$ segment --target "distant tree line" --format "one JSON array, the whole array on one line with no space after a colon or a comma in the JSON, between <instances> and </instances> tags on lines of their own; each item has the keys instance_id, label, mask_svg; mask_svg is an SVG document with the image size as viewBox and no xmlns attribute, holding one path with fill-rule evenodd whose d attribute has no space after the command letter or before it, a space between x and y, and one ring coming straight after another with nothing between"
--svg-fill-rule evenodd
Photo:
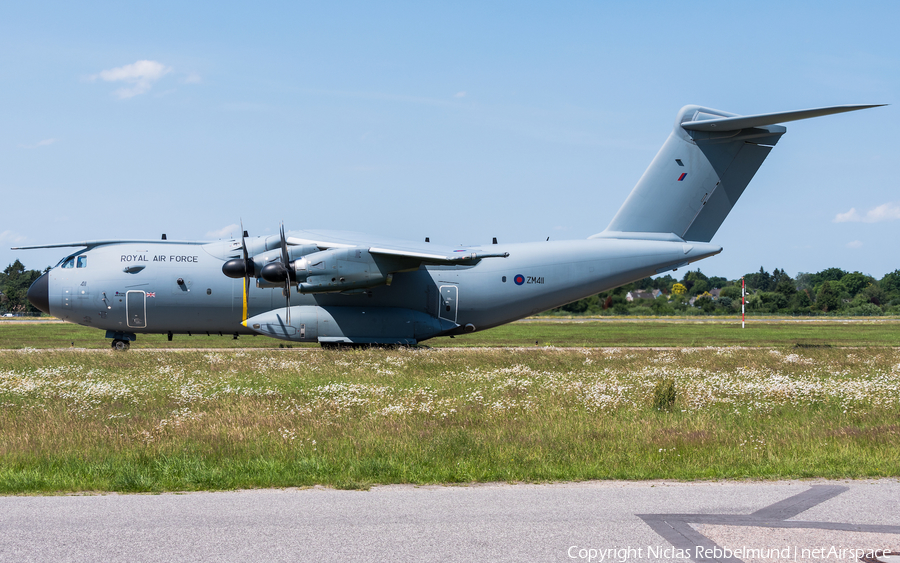
<instances>
[{"instance_id":1,"label":"distant tree line","mask_svg":"<svg viewBox=\"0 0 900 563\"><path fill-rule=\"evenodd\" d=\"M874 316L900 314L900 269L889 273L879 280L859 272L848 272L839 268L828 268L816 273L800 273L793 279L783 270L776 268L771 274L761 267L759 271L744 276L747 291L745 307L748 314ZM645 279L564 305L544 314L628 315L733 315L741 311L741 278L730 280L717 276L708 277L698 269L686 272L680 281L669 275ZM662 293L654 299L625 299L630 291L659 289Z\"/></svg>"},{"instance_id":2,"label":"distant tree line","mask_svg":"<svg viewBox=\"0 0 900 563\"><path fill-rule=\"evenodd\" d=\"M28 288L43 273L37 270L26 270L24 265L17 259L13 264L9 265L0 275L0 314L10 313L19 314L30 314L39 315L40 311L31 305L26 296Z\"/></svg>"}]
</instances>

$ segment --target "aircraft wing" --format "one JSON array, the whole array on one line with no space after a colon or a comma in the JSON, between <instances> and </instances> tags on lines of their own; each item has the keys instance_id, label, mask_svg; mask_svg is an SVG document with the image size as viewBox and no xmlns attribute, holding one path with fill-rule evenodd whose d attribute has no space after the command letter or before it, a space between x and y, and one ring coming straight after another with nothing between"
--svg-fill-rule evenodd
<instances>
[{"instance_id":1,"label":"aircraft wing","mask_svg":"<svg viewBox=\"0 0 900 563\"><path fill-rule=\"evenodd\" d=\"M366 248L370 254L400 259L405 259L416 264L447 265L473 264L485 258L508 257L508 252L488 252L477 246L455 247L443 245L397 240L358 233L342 231L292 231L286 239L290 245L313 245L322 250L357 247Z\"/></svg>"},{"instance_id":2,"label":"aircraft wing","mask_svg":"<svg viewBox=\"0 0 900 563\"><path fill-rule=\"evenodd\" d=\"M209 244L210 241L184 241L172 240L150 239L108 239L104 240L92 240L76 242L62 243L42 245L36 245L16 247L12 247L11 250L24 250L54 248L77 247L84 247L91 248L105 245L134 243L145 244L177 244L200 245Z\"/></svg>"},{"instance_id":3,"label":"aircraft wing","mask_svg":"<svg viewBox=\"0 0 900 563\"><path fill-rule=\"evenodd\" d=\"M463 263L476 262L485 258L490 258L501 257L505 258L509 256L509 252L485 252L480 250L468 249L457 249L448 254L429 253L396 249L370 247L368 250L370 254L389 256L399 258L406 258L417 261L430 264L436 264L457 265Z\"/></svg>"}]
</instances>

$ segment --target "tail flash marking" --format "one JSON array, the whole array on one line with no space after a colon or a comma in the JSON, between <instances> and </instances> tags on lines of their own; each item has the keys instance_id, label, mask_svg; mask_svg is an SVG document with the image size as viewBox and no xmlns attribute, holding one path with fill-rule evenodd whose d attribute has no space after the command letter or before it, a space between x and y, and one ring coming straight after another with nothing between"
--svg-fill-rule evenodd
<instances>
[{"instance_id":1,"label":"tail flash marking","mask_svg":"<svg viewBox=\"0 0 900 563\"><path fill-rule=\"evenodd\" d=\"M687 173L682 173L678 179L679 182L684 180L684 179L687 175Z\"/></svg>"}]
</instances>

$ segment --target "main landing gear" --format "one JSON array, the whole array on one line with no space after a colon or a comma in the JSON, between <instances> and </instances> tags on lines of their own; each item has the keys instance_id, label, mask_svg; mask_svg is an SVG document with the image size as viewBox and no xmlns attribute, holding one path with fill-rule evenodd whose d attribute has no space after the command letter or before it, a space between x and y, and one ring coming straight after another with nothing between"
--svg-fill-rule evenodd
<instances>
[{"instance_id":1,"label":"main landing gear","mask_svg":"<svg viewBox=\"0 0 900 563\"><path fill-rule=\"evenodd\" d=\"M128 350L130 346L130 342L136 340L136 335L132 333L108 330L106 333L106 338L112 338L111 348L116 351L123 351Z\"/></svg>"}]
</instances>

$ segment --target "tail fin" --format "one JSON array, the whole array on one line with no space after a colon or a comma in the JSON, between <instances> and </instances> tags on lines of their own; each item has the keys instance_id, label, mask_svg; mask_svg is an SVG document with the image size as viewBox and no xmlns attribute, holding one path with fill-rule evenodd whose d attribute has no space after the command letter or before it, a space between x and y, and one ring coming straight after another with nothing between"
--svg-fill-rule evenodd
<instances>
[{"instance_id":1,"label":"tail fin","mask_svg":"<svg viewBox=\"0 0 900 563\"><path fill-rule=\"evenodd\" d=\"M702 242L709 242L786 128L775 124L779 123L879 106L873 105L841 106L749 116L742 116L702 107L689 105L679 111L673 131L606 230L589 238L643 238L678 239Z\"/></svg>"}]
</instances>

